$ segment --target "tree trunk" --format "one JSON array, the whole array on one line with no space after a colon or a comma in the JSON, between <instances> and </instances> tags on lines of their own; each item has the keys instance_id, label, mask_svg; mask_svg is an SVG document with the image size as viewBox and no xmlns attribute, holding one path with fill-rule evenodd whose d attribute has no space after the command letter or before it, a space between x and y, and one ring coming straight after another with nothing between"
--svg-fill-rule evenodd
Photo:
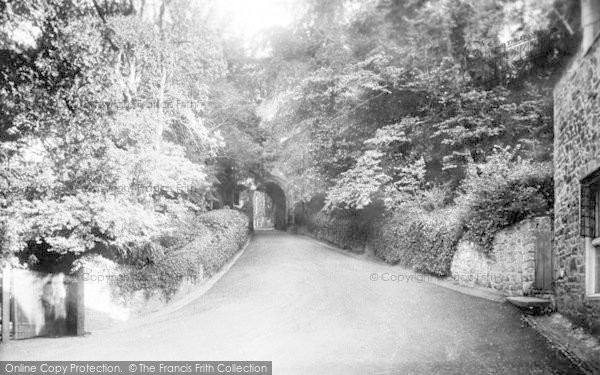
<instances>
[{"instance_id":1,"label":"tree trunk","mask_svg":"<svg viewBox=\"0 0 600 375\"><path fill-rule=\"evenodd\" d=\"M162 149L162 140L165 124L164 107L166 83L167 81L167 62L165 57L161 52L160 61L161 59L160 78L158 97L158 122L156 134L156 141L155 146L156 150L160 152ZM161 3L159 12L158 25L161 41L164 41L164 19L166 8L167 0L163 0Z\"/></svg>"},{"instance_id":2,"label":"tree trunk","mask_svg":"<svg viewBox=\"0 0 600 375\"><path fill-rule=\"evenodd\" d=\"M158 104L157 108L158 112L158 118L156 134L156 140L155 147L157 151L162 151L162 139L164 130L165 122L164 110L165 90L166 83L167 77L167 70L163 65L161 68L161 76L158 97Z\"/></svg>"}]
</instances>

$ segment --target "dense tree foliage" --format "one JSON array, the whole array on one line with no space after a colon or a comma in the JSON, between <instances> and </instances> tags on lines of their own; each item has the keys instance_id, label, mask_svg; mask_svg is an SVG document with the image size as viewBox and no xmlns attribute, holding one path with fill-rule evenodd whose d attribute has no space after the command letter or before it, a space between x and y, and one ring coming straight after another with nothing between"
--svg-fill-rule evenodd
<instances>
[{"instance_id":1,"label":"dense tree foliage","mask_svg":"<svg viewBox=\"0 0 600 375\"><path fill-rule=\"evenodd\" d=\"M305 0L299 3L295 23L268 30L253 44L222 36L222 30L210 18L211 1L159 0L146 2L30 0L0 2L0 244L3 255L18 254L33 266L62 257L76 257L85 252L99 252L136 263L162 251L159 239L178 232L191 215L217 205L233 205L240 185L278 169L290 180L294 200L307 202L318 195L327 209L361 210L376 206L398 213L410 205L424 211L436 210L471 193L480 171L497 161L497 149L511 146L513 160L538 166L552 158L552 86L576 48L579 35L577 2L471 0ZM534 46L524 52L517 46Z\"/></svg>"},{"instance_id":2,"label":"dense tree foliage","mask_svg":"<svg viewBox=\"0 0 600 375\"><path fill-rule=\"evenodd\" d=\"M282 147L281 169L301 180L321 180L325 185L298 186L302 197L311 196L316 190L327 190L329 207L361 208L377 199L385 200L389 209L443 183L454 193L464 178L469 164L484 162L497 146L517 146L522 158L540 161L550 160L552 144L552 86L577 44L576 4L489 1L475 2L456 0L424 1L382 1L367 2L309 2L311 11L291 32L290 42L281 47L281 37L274 40L272 64L302 67L301 73L288 74L294 79L294 86L281 86L274 97L280 109L271 121L273 128L285 129L289 137L295 137L302 152L288 153L289 147ZM531 46L526 52L510 45L521 39Z\"/></svg>"},{"instance_id":3,"label":"dense tree foliage","mask_svg":"<svg viewBox=\"0 0 600 375\"><path fill-rule=\"evenodd\" d=\"M224 146L224 138L218 126L219 112L226 104L215 104L210 100L218 94L217 83L226 78L227 62L221 40L197 18L199 3L184 1L160 3L157 12L132 8L128 2L31 1L5 4L2 42L1 133L0 155L2 188L0 225L2 254L19 254L33 266L43 267L62 257L72 258L87 251L98 251L108 256L135 261L139 258L151 259L158 239L178 231L188 217L186 212L201 212L207 208L207 194L214 189L215 173L210 164L220 156ZM14 37L16 31L31 35L30 41Z\"/></svg>"}]
</instances>

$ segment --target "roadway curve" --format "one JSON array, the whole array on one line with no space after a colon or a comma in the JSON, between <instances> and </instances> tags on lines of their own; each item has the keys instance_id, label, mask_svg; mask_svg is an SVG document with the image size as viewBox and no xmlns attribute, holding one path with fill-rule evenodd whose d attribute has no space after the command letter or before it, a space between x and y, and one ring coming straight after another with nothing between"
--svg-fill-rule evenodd
<instances>
[{"instance_id":1,"label":"roadway curve","mask_svg":"<svg viewBox=\"0 0 600 375\"><path fill-rule=\"evenodd\" d=\"M523 374L576 373L568 361L555 352L531 329L522 326L518 312L511 306L466 295L432 284L415 280L408 282L381 281L389 275L407 275L406 270L362 257L351 256L304 237L273 231L256 234L246 251L226 274L204 295L174 313L130 322L118 328L94 333L85 337L16 341L0 349L2 360L105 360L273 360L274 374L419 374L423 373Z\"/></svg>"}]
</instances>

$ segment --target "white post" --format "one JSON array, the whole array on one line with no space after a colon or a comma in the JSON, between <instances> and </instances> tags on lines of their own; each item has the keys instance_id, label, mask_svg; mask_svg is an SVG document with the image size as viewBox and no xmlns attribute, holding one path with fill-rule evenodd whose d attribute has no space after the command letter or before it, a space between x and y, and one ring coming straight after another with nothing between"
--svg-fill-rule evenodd
<instances>
[{"instance_id":1,"label":"white post","mask_svg":"<svg viewBox=\"0 0 600 375\"><path fill-rule=\"evenodd\" d=\"M1 338L3 343L7 343L10 338L10 314L11 276L11 270L9 265L6 265L3 270L2 287L2 336Z\"/></svg>"}]
</instances>

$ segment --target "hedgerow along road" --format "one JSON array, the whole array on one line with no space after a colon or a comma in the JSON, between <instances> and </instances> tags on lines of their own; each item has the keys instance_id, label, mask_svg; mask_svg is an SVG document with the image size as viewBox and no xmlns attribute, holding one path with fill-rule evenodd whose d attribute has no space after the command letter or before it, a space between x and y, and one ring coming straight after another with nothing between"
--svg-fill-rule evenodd
<instances>
[{"instance_id":1,"label":"hedgerow along road","mask_svg":"<svg viewBox=\"0 0 600 375\"><path fill-rule=\"evenodd\" d=\"M277 231L256 232L245 252L225 275L204 295L172 313L126 323L122 326L81 337L17 341L1 348L3 360L238 360L273 360L274 374L422 374L426 373L529 374L577 373L568 361L554 350L533 330L522 325L519 313L512 306L470 296L426 282L403 269L333 249L308 238Z\"/></svg>"}]
</instances>

